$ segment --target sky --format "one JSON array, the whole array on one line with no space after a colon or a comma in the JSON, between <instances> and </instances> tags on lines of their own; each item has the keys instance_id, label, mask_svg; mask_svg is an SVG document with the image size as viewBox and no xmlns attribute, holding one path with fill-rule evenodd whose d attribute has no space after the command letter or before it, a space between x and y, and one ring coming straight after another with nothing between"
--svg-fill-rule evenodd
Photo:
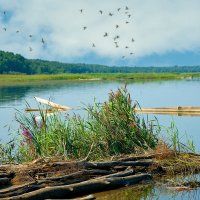
<instances>
[{"instance_id":1,"label":"sky","mask_svg":"<svg viewBox=\"0 0 200 200\"><path fill-rule=\"evenodd\" d=\"M27 58L51 60L70 63L90 63L114 66L163 66L186 65L200 65L200 0L100 0L14 0L0 0L0 50L18 53Z\"/></svg>"}]
</instances>

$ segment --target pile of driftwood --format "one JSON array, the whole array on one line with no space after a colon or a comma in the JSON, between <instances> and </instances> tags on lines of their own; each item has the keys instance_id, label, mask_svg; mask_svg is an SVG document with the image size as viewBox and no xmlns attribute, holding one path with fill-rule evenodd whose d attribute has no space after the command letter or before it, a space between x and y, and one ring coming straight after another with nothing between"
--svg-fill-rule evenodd
<instances>
[{"instance_id":1,"label":"pile of driftwood","mask_svg":"<svg viewBox=\"0 0 200 200\"><path fill-rule=\"evenodd\" d=\"M60 162L44 160L39 160L23 165L4 165L0 166L0 199L35 199L67 199L89 195L89 196L80 199L95 199L95 196L90 194L97 192L141 183L152 179L150 172L153 164L152 155L146 156L136 156L123 159L118 159L117 161L97 162L80 161L68 162L64 161Z\"/></svg>"}]
</instances>

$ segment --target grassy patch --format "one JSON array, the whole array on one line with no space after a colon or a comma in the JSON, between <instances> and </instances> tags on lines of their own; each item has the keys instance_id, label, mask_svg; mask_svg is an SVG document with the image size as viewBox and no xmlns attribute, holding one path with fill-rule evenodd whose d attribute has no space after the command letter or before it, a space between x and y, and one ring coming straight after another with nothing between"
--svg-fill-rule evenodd
<instances>
[{"instance_id":1,"label":"grassy patch","mask_svg":"<svg viewBox=\"0 0 200 200\"><path fill-rule=\"evenodd\" d=\"M0 75L0 83L19 82L42 81L53 80L99 80L97 79L106 80L167 80L180 79L196 77L200 77L200 73L96 73L94 74L57 74L51 75L53 74L43 75Z\"/></svg>"}]
</instances>

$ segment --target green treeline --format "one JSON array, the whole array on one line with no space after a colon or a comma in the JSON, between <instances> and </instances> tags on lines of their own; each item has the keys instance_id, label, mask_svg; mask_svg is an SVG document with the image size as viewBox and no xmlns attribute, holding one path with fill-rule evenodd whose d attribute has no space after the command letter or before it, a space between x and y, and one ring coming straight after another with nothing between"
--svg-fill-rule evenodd
<instances>
[{"instance_id":1,"label":"green treeline","mask_svg":"<svg viewBox=\"0 0 200 200\"><path fill-rule=\"evenodd\" d=\"M115 66L111 67L102 65L92 64L88 64L78 63L79 64L72 63L63 63L52 61L48 61L36 59L27 59L20 55L9 52L0 51L0 74L52 74L71 73L75 73L73 74L80 73L163 73L180 72L178 73L187 72L200 72L200 66L184 66L162 67L117 67Z\"/></svg>"}]
</instances>

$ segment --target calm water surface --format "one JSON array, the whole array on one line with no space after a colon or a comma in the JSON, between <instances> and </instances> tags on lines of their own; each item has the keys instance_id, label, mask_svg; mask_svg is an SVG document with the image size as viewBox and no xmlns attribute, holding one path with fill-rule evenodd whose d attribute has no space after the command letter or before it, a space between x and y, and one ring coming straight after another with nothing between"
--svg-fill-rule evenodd
<instances>
[{"instance_id":1,"label":"calm water surface","mask_svg":"<svg viewBox=\"0 0 200 200\"><path fill-rule=\"evenodd\" d=\"M60 81L56 82L43 82L31 84L15 85L8 85L0 86L0 140L4 142L9 140L10 136L9 135L8 127L11 127L11 132L18 127L14 120L16 110L24 111L26 102L28 102L33 108L38 106L37 105L33 98L35 96L51 100L57 103L73 107L82 107L83 103L88 104L93 102L95 97L97 102L103 102L108 99L108 94L111 90L115 90L119 87L123 86L124 82L112 81L91 81L83 82L79 81L67 82ZM141 107L163 107L186 106L200 106L200 80L180 80L178 81L136 82L129 82L127 86L128 90L130 93L133 101L138 101ZM125 200L134 199L200 199L200 191L196 190L192 192L187 192L173 193L165 188L152 185L148 185L148 186L140 188L131 187L106 193L97 194L98 199L123 199ZM164 115L157 115L160 124L164 126L169 126L172 120L174 120L180 132L181 136L187 133L188 137L192 137L198 151L200 150L200 117L175 117ZM150 114L149 118L154 118L154 116ZM183 136L182 141L187 140ZM162 137L166 137L165 132ZM82 112L80 109L78 112Z\"/></svg>"},{"instance_id":2,"label":"calm water surface","mask_svg":"<svg viewBox=\"0 0 200 200\"><path fill-rule=\"evenodd\" d=\"M88 104L93 102L94 98L99 102L103 102L108 99L108 94L111 90L115 90L119 87L123 86L125 82L109 81L78 81L68 82L59 81L55 82L43 82L31 84L0 86L0 140L5 141L9 139L8 131L8 127L15 128L17 127L14 121L16 109L23 111L25 107L26 101L33 107L38 107L33 97L35 96L51 100L57 103L73 107L82 107L83 103ZM129 82L127 88L131 95L133 101L138 101L141 107L162 107L185 106L200 106L200 80L180 80L178 81L140 82ZM200 126L200 117L177 117L158 115L158 118L161 125L169 126L172 120L174 120L179 130L181 136L187 133L188 137L192 137L197 146L198 150L200 150L199 144ZM83 111L75 111L79 113ZM151 114L150 118L154 118Z\"/></svg>"}]
</instances>

